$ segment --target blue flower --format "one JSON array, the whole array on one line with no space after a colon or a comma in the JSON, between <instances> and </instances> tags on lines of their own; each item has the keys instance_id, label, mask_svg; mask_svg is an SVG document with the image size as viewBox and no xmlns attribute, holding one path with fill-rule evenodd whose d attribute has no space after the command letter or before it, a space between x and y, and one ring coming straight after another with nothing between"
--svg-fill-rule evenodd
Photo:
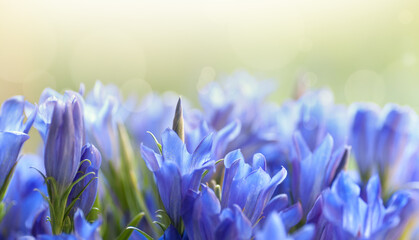
<instances>
[{"instance_id":1,"label":"blue flower","mask_svg":"<svg viewBox=\"0 0 419 240\"><path fill-rule=\"evenodd\" d=\"M90 239L94 240L97 239L101 239L100 235L99 234L99 228L103 220L99 219L92 223L90 223L86 220L82 210L78 208L74 215L74 235L79 239Z\"/></svg>"},{"instance_id":2,"label":"blue flower","mask_svg":"<svg viewBox=\"0 0 419 240\"><path fill-rule=\"evenodd\" d=\"M317 224L317 236L323 239L383 239L387 236L393 235L393 231L398 232L399 225L401 221L400 215L409 203L409 195L404 192L395 193L385 207L381 198L380 178L376 174L370 179L366 187L364 196L359 187L346 172L342 172L337 178L330 189L326 189L319 198L308 217L308 221Z\"/></svg>"},{"instance_id":3,"label":"blue flower","mask_svg":"<svg viewBox=\"0 0 419 240\"><path fill-rule=\"evenodd\" d=\"M225 172L222 191L221 202L222 209L227 207L231 208L235 205L239 206L252 224L255 224L261 216L264 208L271 199L275 190L280 183L284 180L287 175L287 171L283 168L271 178L269 174L265 171L266 167L266 158L261 154L255 154L253 158L253 163L250 165L244 162L244 158L240 151L241 150L235 150L226 155L224 160Z\"/></svg>"},{"instance_id":4,"label":"blue flower","mask_svg":"<svg viewBox=\"0 0 419 240\"><path fill-rule=\"evenodd\" d=\"M101 156L98 150L92 145L86 144L83 148L82 152L81 161L88 160L91 162L84 161L80 166L74 180L75 181L77 180L87 173L91 172L95 173L84 178L73 187L70 194L68 198L67 204L69 204L73 201L76 200L75 204L71 211L72 212L71 216L73 216L76 208L81 209L83 213L87 215L92 207L96 198L98 183L97 177L101 163ZM82 192L81 196L78 195Z\"/></svg>"},{"instance_id":5,"label":"blue flower","mask_svg":"<svg viewBox=\"0 0 419 240\"><path fill-rule=\"evenodd\" d=\"M184 202L186 206L182 215L185 225L185 231L184 235L190 239L250 239L256 233L261 232L260 225L266 226L266 217L274 214L278 214L284 223L281 229L276 229L286 233L301 220L302 216L301 204L298 204L288 207L288 199L286 195L279 195L269 201L263 211L263 215L257 223L252 223L245 214L245 209L242 209L239 205L235 204L233 206L222 209L220 202L211 189L203 184L199 193L193 191L189 191ZM312 227L307 227L307 230L302 230L302 234L309 235Z\"/></svg>"},{"instance_id":6,"label":"blue flower","mask_svg":"<svg viewBox=\"0 0 419 240\"><path fill-rule=\"evenodd\" d=\"M211 157L212 139L212 135L206 136L192 154L188 152L185 145L174 131L170 129L166 129L162 135L162 154L156 153L151 149L141 144L141 154L146 163L148 168L153 172L155 177L157 186L164 206L174 225L178 228L180 221L183 198L189 189L197 191L200 184L202 175L204 171L214 168L214 161Z\"/></svg>"},{"instance_id":7,"label":"blue flower","mask_svg":"<svg viewBox=\"0 0 419 240\"><path fill-rule=\"evenodd\" d=\"M15 239L24 235L30 234L33 222L39 210L43 205L43 197L33 189L44 189L44 181L41 175L32 168L35 168L44 173L42 159L36 155L24 155L18 163L14 174L9 186L10 191L7 192L4 201L7 211L0 224L0 238L5 239Z\"/></svg>"},{"instance_id":8,"label":"blue flower","mask_svg":"<svg viewBox=\"0 0 419 240\"><path fill-rule=\"evenodd\" d=\"M298 106L300 114L297 125L297 129L301 134L306 142L309 149L313 151L315 149L322 143L325 137L329 134L335 139L335 149L345 144L348 133L348 119L346 110L344 107L335 105L333 95L328 89L318 89L320 90L310 91L304 94L298 101Z\"/></svg>"},{"instance_id":9,"label":"blue flower","mask_svg":"<svg viewBox=\"0 0 419 240\"><path fill-rule=\"evenodd\" d=\"M268 216L261 230L257 231L255 235L255 239L258 240L279 239L290 240L294 239L297 240L306 240L313 239L314 233L315 235L315 230L314 226L310 224L305 226L297 232L291 235L289 235L286 227L287 219L283 219L279 213L274 212Z\"/></svg>"},{"instance_id":10,"label":"blue flower","mask_svg":"<svg viewBox=\"0 0 419 240\"><path fill-rule=\"evenodd\" d=\"M267 214L272 211L279 211L285 208L288 203L288 199L282 195L271 200L274 191L278 185L283 181L286 176L286 170L283 169L271 178L265 171L266 162L262 154L255 154L252 165L245 163L244 158L240 151L236 150L227 154L224 160L226 168L220 202L211 189L204 185L201 186L201 191L189 190L185 199L182 215L185 225L185 232L190 239L248 239L252 236L253 230L253 226ZM295 223L299 223L300 217Z\"/></svg>"},{"instance_id":11,"label":"blue flower","mask_svg":"<svg viewBox=\"0 0 419 240\"><path fill-rule=\"evenodd\" d=\"M37 112L36 107L28 117L28 119L24 123L25 115L24 111L27 105L22 96L17 96L7 100L2 104L0 112L0 186L3 186L7 176L12 169L16 162L23 144L29 137L28 133L34 121Z\"/></svg>"},{"instance_id":12,"label":"blue flower","mask_svg":"<svg viewBox=\"0 0 419 240\"><path fill-rule=\"evenodd\" d=\"M221 205L213 191L203 184L202 189L200 193L190 190L188 192L184 202L185 206L182 215L185 225L185 236L189 239L244 239L249 239L252 234L252 225L237 204L230 208L221 209Z\"/></svg>"},{"instance_id":13,"label":"blue flower","mask_svg":"<svg viewBox=\"0 0 419 240\"><path fill-rule=\"evenodd\" d=\"M297 155L292 162L292 178L291 189L294 200L301 202L304 214L306 216L314 204L318 196L321 194L322 190L330 186L336 177L346 164L350 148L342 147L333 152L333 148L334 144L333 139L330 135L326 135L322 143L312 153L306 144L302 136L297 132L294 137L295 150Z\"/></svg>"},{"instance_id":14,"label":"blue flower","mask_svg":"<svg viewBox=\"0 0 419 240\"><path fill-rule=\"evenodd\" d=\"M384 190L387 191L389 186L387 184L388 180L392 178L398 167L402 167L402 174L407 174L412 166L404 164L408 160L410 151L412 147L417 150L418 141L414 135L413 127L417 121L417 116L409 107L402 107L392 104L387 104L382 111L375 105L371 104L353 104L351 108L353 119L351 127L350 143L352 144L355 158L364 181L368 179L370 175L374 174L378 172L383 183Z\"/></svg>"},{"instance_id":15,"label":"blue flower","mask_svg":"<svg viewBox=\"0 0 419 240\"><path fill-rule=\"evenodd\" d=\"M34 126L39 132L45 144L47 139L48 132L52 121L54 109L57 103L60 102L73 101L74 98L76 98L78 103L80 106L82 113L84 106L84 101L80 94L76 92L70 91L66 91L63 95L51 89L47 88L42 92L39 102L38 113L34 122ZM32 109L36 107L32 105ZM83 139L84 141L84 134Z\"/></svg>"},{"instance_id":16,"label":"blue flower","mask_svg":"<svg viewBox=\"0 0 419 240\"><path fill-rule=\"evenodd\" d=\"M56 101L53 112L51 123L49 127L46 140L44 157L45 163L46 176L54 178L57 184L58 191L63 192L71 185L76 174L79 166L81 155L82 146L84 145L84 122L82 109L78 100L74 95L65 101Z\"/></svg>"}]
</instances>

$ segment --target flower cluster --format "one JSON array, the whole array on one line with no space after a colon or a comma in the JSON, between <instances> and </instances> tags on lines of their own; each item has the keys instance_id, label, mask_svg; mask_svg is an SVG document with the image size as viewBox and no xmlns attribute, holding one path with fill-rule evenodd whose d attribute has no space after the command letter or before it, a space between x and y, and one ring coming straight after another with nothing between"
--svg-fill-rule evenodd
<instances>
[{"instance_id":1,"label":"flower cluster","mask_svg":"<svg viewBox=\"0 0 419 240\"><path fill-rule=\"evenodd\" d=\"M245 73L239 72L231 76L209 84L198 92L201 108L195 109L189 101L172 93L159 94L153 93L138 100L134 98L124 99L117 86L98 83L87 93L82 85L79 91L57 92L51 89L44 89L37 103L29 103L21 96L12 97L2 104L0 114L0 239L218 239L401 239L414 239L419 237L419 142L418 115L408 107L389 104L382 108L371 103L355 103L349 106L335 104L332 93L326 89L300 91L291 99L279 104L268 100L275 88L273 82L257 80ZM40 133L39 151L20 156L23 145L29 138L29 131L33 127Z\"/></svg>"}]
</instances>

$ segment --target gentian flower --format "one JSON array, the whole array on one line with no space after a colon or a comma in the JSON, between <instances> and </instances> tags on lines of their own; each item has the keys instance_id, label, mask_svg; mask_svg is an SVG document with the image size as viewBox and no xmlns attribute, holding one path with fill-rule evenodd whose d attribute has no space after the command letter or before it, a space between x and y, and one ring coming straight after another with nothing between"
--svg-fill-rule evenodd
<instances>
[{"instance_id":1,"label":"gentian flower","mask_svg":"<svg viewBox=\"0 0 419 240\"><path fill-rule=\"evenodd\" d=\"M202 175L205 170L209 170L214 167L214 159L211 158L212 135L206 136L191 155L187 150L185 145L179 137L177 133L170 129L166 129L162 135L162 153L156 153L151 149L141 144L141 154L146 163L149 170L153 172L155 177L157 186L164 206L174 225L178 228L180 221L182 206L182 202L187 191L190 189L197 191L200 184Z\"/></svg>"},{"instance_id":2,"label":"gentian flower","mask_svg":"<svg viewBox=\"0 0 419 240\"><path fill-rule=\"evenodd\" d=\"M26 104L22 96L17 96L7 100L2 104L0 112L0 186L3 186L9 173L12 169L16 162L23 144L29 137L28 133L34 121L37 112L36 107L29 116L25 123L24 121L25 115L24 113Z\"/></svg>"},{"instance_id":3,"label":"gentian flower","mask_svg":"<svg viewBox=\"0 0 419 240\"><path fill-rule=\"evenodd\" d=\"M67 204L69 204L73 201L76 201L74 206L71 210L72 214L70 215L74 215L75 209L80 209L86 215L88 214L93 205L96 198L98 183L97 177L101 163L101 156L98 150L94 146L90 144L86 144L83 148L82 152L81 161L84 161L80 166L76 175L73 181L77 181L80 178L87 173L92 172L95 174L93 175L89 175L84 178L73 187L70 194L68 198ZM81 196L78 195L81 193Z\"/></svg>"},{"instance_id":4,"label":"gentian flower","mask_svg":"<svg viewBox=\"0 0 419 240\"><path fill-rule=\"evenodd\" d=\"M266 171L266 160L262 154L254 154L252 166L244 162L244 158L239 149L226 154L224 161L225 169L225 173L222 190L221 203L222 208L231 208L235 205L239 206L252 224L255 224L261 216L264 208L272 197L277 186L284 180L287 175L287 171L283 168L271 178Z\"/></svg>"},{"instance_id":5,"label":"gentian flower","mask_svg":"<svg viewBox=\"0 0 419 240\"><path fill-rule=\"evenodd\" d=\"M62 101L56 101L52 116L51 125L49 126L45 148L45 164L46 176L54 178L57 184L57 188L62 194L72 183L79 167L82 147L84 144L84 123L82 110L79 102L74 95L64 102Z\"/></svg>"},{"instance_id":6,"label":"gentian flower","mask_svg":"<svg viewBox=\"0 0 419 240\"><path fill-rule=\"evenodd\" d=\"M401 215L410 202L409 195L404 192L399 192L394 194L385 207L381 198L381 192L380 181L377 175L374 175L369 181L366 187L364 196L359 187L346 172L342 172L337 178L330 189L326 189L319 198L308 217L309 222L317 224L317 238L324 239L383 239L390 236L394 236L390 239L398 239L391 233L394 231L398 232L399 225L401 221Z\"/></svg>"},{"instance_id":7,"label":"gentian flower","mask_svg":"<svg viewBox=\"0 0 419 240\"><path fill-rule=\"evenodd\" d=\"M355 104L351 106L353 121L351 127L351 134L350 141L353 146L354 155L356 160L362 177L365 181L369 176L378 172L383 185L384 190L388 191L388 182L392 177L398 167L403 167L402 172L408 173L411 166L406 166L405 162L409 157L407 154L412 146L416 149L419 142L414 134L413 127L417 122L417 116L409 107L402 107L391 104L386 105L381 111L376 105L370 104Z\"/></svg>"},{"instance_id":8,"label":"gentian flower","mask_svg":"<svg viewBox=\"0 0 419 240\"><path fill-rule=\"evenodd\" d=\"M297 154L295 158L292 162L292 184L291 188L294 199L301 202L304 214L306 216L312 207L322 190L330 186L336 177L346 164L349 152L349 147L342 147L333 152L334 141L330 135L326 135L323 141L318 148L311 152L309 148L306 144L302 136L297 132L294 137L295 150Z\"/></svg>"},{"instance_id":9,"label":"gentian flower","mask_svg":"<svg viewBox=\"0 0 419 240\"><path fill-rule=\"evenodd\" d=\"M284 169L271 178L265 171L266 162L262 154L255 154L252 166L244 162L244 158L240 151L236 150L226 155L224 162L226 167L221 195L221 202L215 195L213 191L203 184L201 187L201 191L189 190L184 201L185 206L182 212L182 217L185 224L185 230L188 237L192 239L249 239L252 235L253 227L262 217L264 213L268 214L269 212L283 209L288 204L283 204L284 199L283 196L270 200L275 189L283 180L286 176L286 170Z\"/></svg>"},{"instance_id":10,"label":"gentian flower","mask_svg":"<svg viewBox=\"0 0 419 240\"><path fill-rule=\"evenodd\" d=\"M249 239L255 234L261 234L260 225L266 226L266 217L274 214L278 214L284 223L282 228L276 230L286 233L301 220L302 214L301 206L298 204L287 208L288 204L288 199L286 195L279 195L270 201L263 211L263 216L255 225L250 221L245 214L243 209L236 204L232 207L222 208L219 200L211 189L203 184L199 193L192 191L188 192L185 202L186 207L182 215L185 225L185 229L184 238L193 239ZM314 229L312 226L302 228L300 236L311 236Z\"/></svg>"},{"instance_id":11,"label":"gentian flower","mask_svg":"<svg viewBox=\"0 0 419 240\"><path fill-rule=\"evenodd\" d=\"M335 144L335 148L338 148L342 146L346 143L348 132L348 119L346 109L342 106L335 105L333 95L328 89L320 89L315 91L310 91L303 95L298 101L298 105L300 116L297 125L297 129L301 134L310 150L313 151L322 143L325 137L329 134L333 137Z\"/></svg>"},{"instance_id":12,"label":"gentian flower","mask_svg":"<svg viewBox=\"0 0 419 240\"><path fill-rule=\"evenodd\" d=\"M49 88L46 88L42 93L39 100L38 114L37 115L34 123L34 127L38 130L45 144L46 143L49 129L51 124L54 110L57 102L73 101L74 98L76 98L78 103L80 106L82 113L84 108L84 101L80 94L76 92L70 91L66 91L63 95ZM30 105L29 104L30 108L35 109L35 105ZM83 142L85 137L83 132Z\"/></svg>"},{"instance_id":13,"label":"gentian flower","mask_svg":"<svg viewBox=\"0 0 419 240\"><path fill-rule=\"evenodd\" d=\"M190 239L244 239L250 239L252 232L252 224L243 213L239 206L235 205L231 208L221 209L221 205L220 202L211 189L204 185L201 185L201 192L191 191L193 190L188 191L185 201L185 207L182 214L185 225L185 236Z\"/></svg>"}]
</instances>

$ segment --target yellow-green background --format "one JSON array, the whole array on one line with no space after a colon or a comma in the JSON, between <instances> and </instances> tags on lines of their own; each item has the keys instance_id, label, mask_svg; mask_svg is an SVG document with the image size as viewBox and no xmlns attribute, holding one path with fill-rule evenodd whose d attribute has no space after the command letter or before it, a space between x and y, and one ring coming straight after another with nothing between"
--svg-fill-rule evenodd
<instances>
[{"instance_id":1,"label":"yellow-green background","mask_svg":"<svg viewBox=\"0 0 419 240\"><path fill-rule=\"evenodd\" d=\"M0 101L13 95L23 94L31 101L36 101L43 88L47 86L60 90L68 88L77 89L80 83L84 82L89 90L96 79L119 85L125 93L136 91L142 95L152 90L159 91L172 90L196 100L198 88L207 82L240 69L245 70L260 78L270 78L278 81L279 89L274 98L281 100L290 96L296 79L304 78L314 86L329 86L334 92L337 101L343 103L355 101L374 101L380 104L390 101L409 105L419 110L419 0L344 0L230 1L130 1L126 0L102 1L0 1Z\"/></svg>"}]
</instances>

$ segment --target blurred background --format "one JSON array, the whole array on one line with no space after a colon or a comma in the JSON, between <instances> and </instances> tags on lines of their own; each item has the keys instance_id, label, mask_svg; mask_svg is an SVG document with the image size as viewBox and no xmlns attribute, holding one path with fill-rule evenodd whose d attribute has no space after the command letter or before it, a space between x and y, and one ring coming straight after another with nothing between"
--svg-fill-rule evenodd
<instances>
[{"instance_id":1,"label":"blurred background","mask_svg":"<svg viewBox=\"0 0 419 240\"><path fill-rule=\"evenodd\" d=\"M391 102L410 105L419 111L419 0L341 0L245 1L131 1L127 0L111 1L96 0L84 1L0 1L0 101L19 93L36 102L43 88L50 87L61 90L70 88L76 90L82 82L89 91L96 80L119 85L125 94L135 92L142 96L152 91L173 90L193 100L197 101L197 90L209 82L239 70L244 70L261 79L273 79L278 82L278 90L272 98L281 101L291 96L297 79L303 79L315 87L328 86L333 90L337 103L349 103L355 101L373 101L380 104Z\"/></svg>"}]
</instances>

